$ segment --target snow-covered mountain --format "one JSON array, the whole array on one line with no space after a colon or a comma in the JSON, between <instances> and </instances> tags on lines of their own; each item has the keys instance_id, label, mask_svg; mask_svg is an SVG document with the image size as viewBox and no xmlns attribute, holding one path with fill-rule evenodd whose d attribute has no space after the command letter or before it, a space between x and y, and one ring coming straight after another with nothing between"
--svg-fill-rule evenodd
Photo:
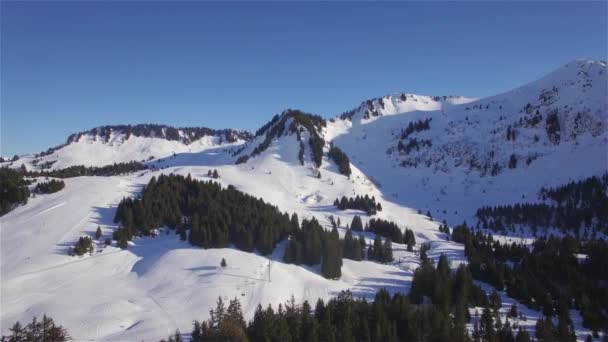
<instances>
[{"instance_id":1,"label":"snow-covered mountain","mask_svg":"<svg viewBox=\"0 0 608 342\"><path fill-rule=\"evenodd\" d=\"M431 259L447 252L454 266L464 261L463 246L446 240L438 229L440 219L453 224L471 219L479 206L536 200L537 189L607 172L608 117L607 70L605 61L574 61L541 79L502 94L481 99L452 96L438 97L398 93L363 102L360 106L331 120L289 109L276 116L254 134L235 130L175 129L164 126L105 126L70 136L66 143L39 155L24 156L3 166L53 170L75 165L104 165L135 160L145 162L149 169L135 174L107 177L79 177L66 179L66 189L50 195L39 195L0 218L2 290L1 332L15 321L48 314L68 328L76 340L156 340L179 328L182 332L189 331L192 319L204 319L218 297L241 298L246 318L251 318L257 305L284 303L292 294L297 301L333 297L342 289L350 289L358 296L370 298L381 287L393 292L407 292L415 268L419 265L419 257L398 244L392 245L396 262L384 265L369 261L345 260L339 280L329 280L319 276L319 267L305 267L283 263L284 242L268 257L232 249L200 249L178 239L174 234L134 239L126 251L101 242L118 227L113 221L117 203L125 196L136 196L152 177L172 173L207 180L209 169L217 169L222 186L232 186L302 218L316 217L327 230L331 227L329 215L341 221L340 235L360 210L338 211L332 202L340 196L373 195L384 207L376 217L392 221L415 232L417 243L429 242ZM68 256L65 251L82 235L91 235L99 225L104 237L95 243L95 253L79 258ZM335 160L328 156L331 145L343 150L350 160L351 176L342 175ZM540 312L526 310L527 321L519 321L520 326L532 328ZM227 258L228 268L218 268L221 258ZM504 306L514 302L502 292ZM584 338L588 332L581 328L577 337ZM580 316L572 316L580 329ZM366 232L368 243L374 237Z\"/></svg>"},{"instance_id":2,"label":"snow-covered mountain","mask_svg":"<svg viewBox=\"0 0 608 342\"><path fill-rule=\"evenodd\" d=\"M5 163L1 166L20 167L24 165L29 170L54 170L76 165L93 166L101 166L116 163L134 161L147 161L174 155L178 153L189 153L200 152L213 148L220 148L242 144L252 138L251 134L244 130L227 129L215 130L203 127L194 127L176 128L164 125L140 124L142 125L125 125L103 126L70 135L65 144L51 148L44 152L37 154L23 156L17 160Z\"/></svg>"},{"instance_id":3,"label":"snow-covered mountain","mask_svg":"<svg viewBox=\"0 0 608 342\"><path fill-rule=\"evenodd\" d=\"M424 97L398 94L369 102L328 124L328 138L348 154L353 164L358 166L366 175L378 181L394 201L432 213L456 224L470 218L476 207L518 201L525 197L533 201L540 186L554 186L605 172L608 164L606 149L608 138L607 70L605 62L580 60L568 64L540 79L503 94L476 100L461 98Z\"/></svg>"}]
</instances>

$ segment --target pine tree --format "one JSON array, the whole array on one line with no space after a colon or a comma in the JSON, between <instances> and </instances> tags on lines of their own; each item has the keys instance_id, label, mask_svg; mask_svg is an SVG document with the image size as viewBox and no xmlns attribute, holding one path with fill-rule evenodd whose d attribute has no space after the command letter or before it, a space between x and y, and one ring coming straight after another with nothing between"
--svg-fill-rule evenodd
<instances>
[{"instance_id":1,"label":"pine tree","mask_svg":"<svg viewBox=\"0 0 608 342\"><path fill-rule=\"evenodd\" d=\"M101 237L102 233L100 226L98 226L96 230L95 236L97 240L98 239Z\"/></svg>"},{"instance_id":2,"label":"pine tree","mask_svg":"<svg viewBox=\"0 0 608 342\"><path fill-rule=\"evenodd\" d=\"M291 232L294 233L299 231L300 227L300 226L297 214L295 213L293 213L290 220L291 226Z\"/></svg>"},{"instance_id":3,"label":"pine tree","mask_svg":"<svg viewBox=\"0 0 608 342\"><path fill-rule=\"evenodd\" d=\"M334 228L332 232L324 237L323 257L322 261L321 270L322 275L326 278L331 279L339 278L341 276L342 256L341 248L340 247L337 229Z\"/></svg>"},{"instance_id":4,"label":"pine tree","mask_svg":"<svg viewBox=\"0 0 608 342\"><path fill-rule=\"evenodd\" d=\"M352 220L350 227L353 231L363 231L363 226L362 221L359 215L355 215Z\"/></svg>"},{"instance_id":5,"label":"pine tree","mask_svg":"<svg viewBox=\"0 0 608 342\"><path fill-rule=\"evenodd\" d=\"M222 258L220 265L222 268L225 268L227 265L225 258Z\"/></svg>"},{"instance_id":6,"label":"pine tree","mask_svg":"<svg viewBox=\"0 0 608 342\"><path fill-rule=\"evenodd\" d=\"M384 243L382 247L382 258L381 262L386 263L392 262L393 260L392 244L390 238L389 240L388 238L384 240Z\"/></svg>"}]
</instances>

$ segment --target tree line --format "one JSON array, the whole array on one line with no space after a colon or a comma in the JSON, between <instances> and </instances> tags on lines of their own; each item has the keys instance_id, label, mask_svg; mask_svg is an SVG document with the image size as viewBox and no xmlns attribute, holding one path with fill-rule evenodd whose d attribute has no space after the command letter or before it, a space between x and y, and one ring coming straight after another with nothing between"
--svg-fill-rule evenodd
<instances>
[{"instance_id":1,"label":"tree line","mask_svg":"<svg viewBox=\"0 0 608 342\"><path fill-rule=\"evenodd\" d=\"M350 176L352 172L350 166L349 158L342 150L332 144L329 150L328 155L338 166L339 172L344 175L348 177Z\"/></svg>"},{"instance_id":2,"label":"tree line","mask_svg":"<svg viewBox=\"0 0 608 342\"><path fill-rule=\"evenodd\" d=\"M377 235L383 236L387 238L396 243L402 244L406 244L408 251L412 251L416 243L415 237L412 230L405 228L404 232L393 222L387 220L377 219L371 218L365 227L365 232L371 232Z\"/></svg>"},{"instance_id":3,"label":"tree line","mask_svg":"<svg viewBox=\"0 0 608 342\"><path fill-rule=\"evenodd\" d=\"M0 339L3 342L18 342L49 341L58 342L67 341L71 339L66 329L62 326L55 323L53 319L44 315L42 320L38 320L36 316L34 316L31 322L24 326L19 322L14 323L9 329L10 335L4 336Z\"/></svg>"},{"instance_id":4,"label":"tree line","mask_svg":"<svg viewBox=\"0 0 608 342\"><path fill-rule=\"evenodd\" d=\"M46 182L38 182L36 185L35 190L37 193L44 194L48 194L57 192L61 190L65 187L65 183L61 180L56 180L52 179Z\"/></svg>"},{"instance_id":5,"label":"tree line","mask_svg":"<svg viewBox=\"0 0 608 342\"><path fill-rule=\"evenodd\" d=\"M581 229L585 227L594 232L608 233L608 173L600 177L592 177L555 188L542 188L539 192L539 198L547 203L528 203L479 208L476 213L479 225L497 231L514 230L516 225L528 227L535 231L539 229L557 228L565 232L571 232L577 235L581 235Z\"/></svg>"},{"instance_id":6,"label":"tree line","mask_svg":"<svg viewBox=\"0 0 608 342\"><path fill-rule=\"evenodd\" d=\"M132 161L130 162L118 163L97 167L93 166L89 167L82 165L72 166L62 169L47 171L26 171L24 175L31 177L43 177L64 178L68 178L84 176L114 176L139 171L146 169L145 165L139 162Z\"/></svg>"},{"instance_id":7,"label":"tree line","mask_svg":"<svg viewBox=\"0 0 608 342\"><path fill-rule=\"evenodd\" d=\"M341 274L343 243L341 241L336 227L333 228L331 232L326 231L318 222L314 217L310 220L304 219L300 227L297 220L297 216L293 213L291 221L291 235L284 256L284 261L298 265L303 264L311 266L321 264L321 274L326 278L332 279L339 278Z\"/></svg>"},{"instance_id":8,"label":"tree line","mask_svg":"<svg viewBox=\"0 0 608 342\"><path fill-rule=\"evenodd\" d=\"M224 138L229 142L235 142L239 139L247 141L251 140L252 134L248 131L229 129L212 129L205 127L174 127L165 125L153 124L139 124L135 125L112 125L96 127L88 131L81 132L70 135L67 140L68 144L79 140L82 135L87 134L98 135L104 137L107 143L113 131L125 134L128 140L131 136L144 137L162 137L168 140L180 141L187 144L200 139L206 136L215 136L221 139Z\"/></svg>"},{"instance_id":9,"label":"tree line","mask_svg":"<svg viewBox=\"0 0 608 342\"><path fill-rule=\"evenodd\" d=\"M408 138L410 134L414 133L415 132L419 132L430 129L430 123L432 119L433 118L426 118L426 119L413 122L410 122L406 128L401 130L401 139L403 140Z\"/></svg>"},{"instance_id":10,"label":"tree line","mask_svg":"<svg viewBox=\"0 0 608 342\"><path fill-rule=\"evenodd\" d=\"M125 198L119 203L115 217L115 222L120 222L122 227L117 230L117 238L128 241L135 235L150 235L153 229L164 226L176 229L183 239L187 239L195 246L220 248L232 243L240 249L251 253L254 249L265 255L271 253L277 242L286 238L290 232L290 218L288 214L280 212L278 208L262 200L246 194L231 186L223 189L218 182L208 181L200 181L179 175L161 175L157 178L153 177L145 187L139 198Z\"/></svg>"},{"instance_id":11,"label":"tree line","mask_svg":"<svg viewBox=\"0 0 608 342\"><path fill-rule=\"evenodd\" d=\"M2 167L0 170L0 189L3 189L0 192L0 216L4 215L14 208L15 206L27 203L30 193L28 186L31 182L23 178L23 174L13 169L6 167Z\"/></svg>"},{"instance_id":12,"label":"tree line","mask_svg":"<svg viewBox=\"0 0 608 342\"><path fill-rule=\"evenodd\" d=\"M346 196L342 196L340 200L336 199L333 204L340 210L352 209L364 211L370 216L375 215L378 211L382 211L382 207L380 202L376 202L375 195L370 198L367 194L364 196L357 195L357 196L353 198L347 198Z\"/></svg>"},{"instance_id":13,"label":"tree line","mask_svg":"<svg viewBox=\"0 0 608 342\"><path fill-rule=\"evenodd\" d=\"M429 139L418 139L414 137L415 138L409 138L406 143L402 142L405 140L399 140L397 147L398 151L403 153L408 154L415 149L417 151L419 151L422 146L422 148L427 147L431 147L433 142Z\"/></svg>"},{"instance_id":14,"label":"tree line","mask_svg":"<svg viewBox=\"0 0 608 342\"><path fill-rule=\"evenodd\" d=\"M138 235L152 235L157 227L166 226L175 230L182 240L187 240L193 245L205 248L221 248L233 244L241 250L249 252L256 250L265 255L270 254L278 242L289 238L283 259L289 263L309 265L321 265L321 273L324 277L333 279L341 276L342 257L360 261L365 258L366 244L362 237L354 238L349 228L344 239L340 239L335 222L332 231L326 231L315 218L305 219L300 223L296 214L282 213L277 207L237 190L232 186L223 189L219 183L211 181L200 181L187 176L162 174L157 178L153 176L138 198L123 198L117 208L114 220L121 227L114 231L113 238L121 248L127 248L129 240ZM383 231L378 228L379 234L373 244L368 249L368 259L384 263L392 261L392 248L390 239L381 240L380 235ZM353 218L353 228L358 229L357 220ZM372 229L376 229L376 223L372 223Z\"/></svg>"},{"instance_id":15,"label":"tree line","mask_svg":"<svg viewBox=\"0 0 608 342\"><path fill-rule=\"evenodd\" d=\"M377 291L371 303L349 291L343 291L328 301L318 299L313 307L307 300L297 304L293 296L289 301L276 307L269 305L265 308L258 304L252 319L247 322L244 317L241 302L236 298L226 302L219 297L207 320L194 320L189 338L191 342L214 341L275 341L279 342L300 341L357 341L368 342L372 341L473 342L532 342L531 334L510 319L526 319L514 303L503 320L500 314L502 303L501 298L495 290L488 294L473 282L473 276L467 265L461 265L452 272L447 255L441 255L436 265L422 251L421 264L414 274L409 293L398 292L391 295L385 288ZM2 337L2 341L12 342L45 340L65 341L70 338L66 330L45 316L42 324L35 319L24 328L17 321L10 330L11 335ZM549 316L537 321L534 336L540 341L576 341L573 324L566 308L562 307L556 321ZM185 339L178 330L164 341L179 342ZM469 311L476 307L474 317ZM467 324L473 325L471 330Z\"/></svg>"},{"instance_id":16,"label":"tree line","mask_svg":"<svg viewBox=\"0 0 608 342\"><path fill-rule=\"evenodd\" d=\"M500 290L505 289L509 296L534 309L541 310L546 317L559 317L569 310L579 310L583 319L583 326L592 330L596 333L600 331L608 332L608 289L605 285L608 281L608 244L604 239L584 241L568 236L560 238L537 239L530 248L522 244L504 244L494 240L491 234L485 234L479 231L474 233L464 224L454 228L452 234L453 241L463 243L471 272L475 278L486 282ZM581 261L576 255L585 255Z\"/></svg>"},{"instance_id":17,"label":"tree line","mask_svg":"<svg viewBox=\"0 0 608 342\"><path fill-rule=\"evenodd\" d=\"M454 272L450 271L448 258L444 254L435 266L428 258L422 259L422 265L415 271L410 294L396 293L392 295L385 289L378 290L372 302L357 297L350 291L343 291L329 301L317 300L314 306L307 301L298 304L293 297L287 302L275 308L258 306L251 321L245 322L240 302L236 297L227 304L220 297L206 321L194 320L191 335L192 342L209 341L344 341L465 341L520 342L532 341L529 333L508 320L518 315L517 307L513 305L507 319L502 320L498 312L502 305L499 295L495 291L489 296L478 286L473 283L473 279L467 267L462 265ZM470 317L469 308L481 307L483 312L480 317ZM542 326L542 336L548 336L545 331L558 331ZM468 322L475 326L470 333L467 327Z\"/></svg>"}]
</instances>

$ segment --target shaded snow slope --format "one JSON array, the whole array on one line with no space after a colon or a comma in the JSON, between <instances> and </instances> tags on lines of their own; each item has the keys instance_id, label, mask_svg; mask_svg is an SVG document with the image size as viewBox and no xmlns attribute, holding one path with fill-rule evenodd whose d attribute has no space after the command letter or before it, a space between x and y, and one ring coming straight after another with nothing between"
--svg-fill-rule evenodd
<instances>
[{"instance_id":1,"label":"shaded snow slope","mask_svg":"<svg viewBox=\"0 0 608 342\"><path fill-rule=\"evenodd\" d=\"M541 186L554 186L606 172L607 168L608 117L606 64L602 62L574 61L539 80L504 94L435 110L417 110L369 119L358 117L330 122L327 130L334 143L349 155L351 162L369 177L377 180L384 195L403 205L419 209L454 224L471 219L475 209L481 206L536 200L536 193ZM403 134L409 124L429 120L429 129ZM557 123L551 128L551 120Z\"/></svg>"}]
</instances>

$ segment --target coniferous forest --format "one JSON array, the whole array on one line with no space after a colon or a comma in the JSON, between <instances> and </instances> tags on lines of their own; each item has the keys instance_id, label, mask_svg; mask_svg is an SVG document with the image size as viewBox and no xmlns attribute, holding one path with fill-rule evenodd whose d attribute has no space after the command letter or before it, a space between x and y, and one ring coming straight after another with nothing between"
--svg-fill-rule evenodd
<instances>
[{"instance_id":1,"label":"coniferous forest","mask_svg":"<svg viewBox=\"0 0 608 342\"><path fill-rule=\"evenodd\" d=\"M71 166L63 169L47 171L27 171L26 175L30 177L43 177L64 178L68 178L84 176L112 176L134 172L146 169L145 165L139 162L132 161L130 162L118 163L97 167L87 167L82 165L76 166Z\"/></svg>"},{"instance_id":2,"label":"coniferous forest","mask_svg":"<svg viewBox=\"0 0 608 342\"><path fill-rule=\"evenodd\" d=\"M15 170L7 168L0 168L0 189L3 189L0 192L0 216L4 215L18 205L27 203L28 198L30 194L28 187L29 182L23 178L23 174Z\"/></svg>"},{"instance_id":3,"label":"coniferous forest","mask_svg":"<svg viewBox=\"0 0 608 342\"><path fill-rule=\"evenodd\" d=\"M11 335L1 337L0 341L5 342L25 342L44 341L61 342L71 340L67 330L60 325L56 325L53 319L44 315L42 320L38 320L36 316L34 316L31 322L24 326L19 322L14 323L9 330Z\"/></svg>"},{"instance_id":4,"label":"coniferous forest","mask_svg":"<svg viewBox=\"0 0 608 342\"><path fill-rule=\"evenodd\" d=\"M328 278L337 278L341 276L342 256L342 244L336 229L327 233L315 219L303 220L301 226L296 214L281 213L277 207L239 191L231 185L224 189L218 183L193 180L190 176L162 175L157 179L153 177L144 189L140 198L126 198L121 201L116 211L115 222L120 222L122 227L114 232L114 238L122 248L127 248L127 241L138 235L150 235L156 227L167 226L175 230L193 245L208 248L220 248L232 244L244 251L251 252L256 250L265 255L270 254L278 242L290 237L285 254L285 261L289 263L311 265L321 264L321 274Z\"/></svg>"},{"instance_id":5,"label":"coniferous forest","mask_svg":"<svg viewBox=\"0 0 608 342\"><path fill-rule=\"evenodd\" d=\"M563 186L548 189L542 188L539 192L539 199L543 200L543 203L529 203L491 207L483 207L478 209L476 214L479 224L495 231L501 231L514 230L515 226L529 227L534 231L541 229L555 228L565 232L569 232L579 235L582 228L587 228L592 231L608 233L608 173L600 177L593 177L577 182L572 182Z\"/></svg>"},{"instance_id":6,"label":"coniferous forest","mask_svg":"<svg viewBox=\"0 0 608 342\"><path fill-rule=\"evenodd\" d=\"M342 246L337 229L335 228L330 232L326 231L318 222L314 217L310 220L303 219L300 229L297 220L297 216L293 214L291 222L291 237L286 248L284 258L285 262L296 264L298 265L303 264L311 266L321 263L321 274L327 278L339 278L341 275L342 257Z\"/></svg>"},{"instance_id":7,"label":"coniferous forest","mask_svg":"<svg viewBox=\"0 0 608 342\"><path fill-rule=\"evenodd\" d=\"M122 227L118 231L118 240L125 239L129 240L135 235L150 235L153 229L163 226L167 226L180 232L188 230L188 240L194 245L206 248L215 247L224 247L231 243L242 250L250 252L256 249L264 255L271 253L277 242L286 238L290 232L290 216L286 213L281 213L277 207L237 190L232 186L223 189L220 184L212 181L201 181L177 175L161 175L157 178L153 177L143 191L139 198L125 198L119 203L115 217L115 222L120 222Z\"/></svg>"},{"instance_id":8,"label":"coniferous forest","mask_svg":"<svg viewBox=\"0 0 608 342\"><path fill-rule=\"evenodd\" d=\"M421 341L457 342L462 341L524 342L533 340L529 332L519 327L516 322L511 323L510 319L518 318L519 311L517 305L513 305L504 320L498 312L502 304L500 297L495 291L489 295L473 282L473 276L466 265L461 265L454 271L450 270L448 258L443 254L435 265L421 252L421 266L415 271L409 294L396 293L392 295L383 288L376 293L373 301L369 302L348 291L343 291L326 303L321 298L313 305L307 301L297 304L294 298L275 308L258 306L250 322L245 321L240 301L236 297L227 303L220 297L209 313L210 318L204 321L194 320L189 336L184 337L178 330L166 339L160 340L173 342L188 340L193 342L212 341ZM39 341L66 341L70 339L68 332L45 315L41 323L35 319L24 327L18 321L13 325L8 336L2 336L2 342ZM534 335L538 341L576 341L573 325L567 310L563 306L558 313L557 324L549 317L537 321ZM476 308L474 318L470 313L470 308ZM467 324L472 324L472 329L467 328Z\"/></svg>"},{"instance_id":9,"label":"coniferous forest","mask_svg":"<svg viewBox=\"0 0 608 342\"><path fill-rule=\"evenodd\" d=\"M365 231L373 233L387 238L391 240L396 243L402 244L406 244L410 252L416 243L415 237L412 230L405 228L404 232L393 222L385 220L372 218L365 226Z\"/></svg>"},{"instance_id":10,"label":"coniferous forest","mask_svg":"<svg viewBox=\"0 0 608 342\"><path fill-rule=\"evenodd\" d=\"M608 243L603 240L595 240L581 241L569 236L561 238L536 239L531 249L526 245L510 244L503 244L493 239L492 235L480 232L472 233L465 224L454 228L452 235L453 241L465 244L465 254L468 259L471 272L475 278L488 283L500 290L505 290L509 296L534 309L541 310L546 317L559 317L567 314L568 310L579 310L583 319L583 326L597 332L601 331L608 332L608 289L605 285L608 281Z\"/></svg>"},{"instance_id":11,"label":"coniferous forest","mask_svg":"<svg viewBox=\"0 0 608 342\"><path fill-rule=\"evenodd\" d=\"M342 150L335 146L331 145L329 150L328 155L338 166L339 172L344 175L348 177L350 176L352 172L350 166L349 158Z\"/></svg>"},{"instance_id":12,"label":"coniferous forest","mask_svg":"<svg viewBox=\"0 0 608 342\"><path fill-rule=\"evenodd\" d=\"M372 303L358 297L350 291L343 291L326 303L320 299L313 305L307 301L298 304L293 298L275 308L258 306L251 321L245 321L239 299L235 298L226 303L219 297L215 307L210 310L210 318L205 321L194 320L190 337L192 342L207 341L402 341L531 341L530 334L507 320L499 319L500 297L495 291L489 296L478 286L473 283L473 278L467 267L462 265L454 272L450 271L448 259L443 254L436 265L423 255L422 265L415 271L410 294L397 293L392 295L384 289L378 291ZM538 334L559 336L561 326L556 327L550 324L539 328ZM471 317L469 309L475 307L483 309L480 317ZM509 317L517 317L517 307L513 306ZM177 334L164 341L177 341L182 337ZM469 322L475 327L470 332L467 328ZM430 303L422 304L427 297Z\"/></svg>"},{"instance_id":13,"label":"coniferous forest","mask_svg":"<svg viewBox=\"0 0 608 342\"><path fill-rule=\"evenodd\" d=\"M364 196L357 195L357 196L353 198L347 198L344 196L340 199L335 199L334 204L339 210L343 210L352 209L365 211L369 217L370 216L375 215L378 211L382 211L382 207L380 203L376 201L374 195L370 198L367 194Z\"/></svg>"},{"instance_id":14,"label":"coniferous forest","mask_svg":"<svg viewBox=\"0 0 608 342\"><path fill-rule=\"evenodd\" d=\"M57 192L61 190L65 187L65 183L61 180L56 180L52 179L46 182L40 182L36 184L35 191L38 193L44 194L48 194Z\"/></svg>"}]
</instances>

